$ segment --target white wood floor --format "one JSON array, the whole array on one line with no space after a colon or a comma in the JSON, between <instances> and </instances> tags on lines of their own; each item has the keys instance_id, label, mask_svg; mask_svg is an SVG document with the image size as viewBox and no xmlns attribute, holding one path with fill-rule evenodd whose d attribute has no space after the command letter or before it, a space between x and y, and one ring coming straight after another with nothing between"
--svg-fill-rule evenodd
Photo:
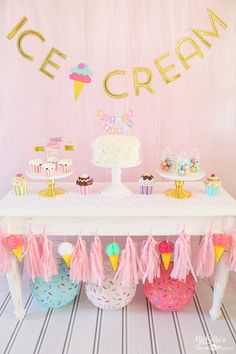
<instances>
[{"instance_id":1,"label":"white wood floor","mask_svg":"<svg viewBox=\"0 0 236 354\"><path fill-rule=\"evenodd\" d=\"M230 279L222 308L222 318L217 321L212 321L208 314L212 299L213 287L210 281L200 281L196 286L196 294L192 302L181 312L175 313L163 313L153 308L144 297L141 284L133 301L124 310L112 311L104 311L96 308L87 300L84 288L82 285L75 301L64 308L53 310L45 310L37 304L30 294L27 276L23 274L24 289L23 293L25 306L27 310L27 314L24 320L20 322L12 318L13 306L5 279L0 279L0 353L23 354L57 354L61 353L76 354L173 354L182 353L186 354L203 353L236 353L236 274L231 274Z\"/></svg>"}]
</instances>

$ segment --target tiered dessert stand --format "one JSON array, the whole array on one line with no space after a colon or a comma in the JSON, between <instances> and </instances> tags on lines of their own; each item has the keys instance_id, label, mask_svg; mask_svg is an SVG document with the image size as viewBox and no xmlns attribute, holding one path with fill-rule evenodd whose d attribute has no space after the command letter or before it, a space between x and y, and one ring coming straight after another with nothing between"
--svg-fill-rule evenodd
<instances>
[{"instance_id":1,"label":"tiered dessert stand","mask_svg":"<svg viewBox=\"0 0 236 354\"><path fill-rule=\"evenodd\" d=\"M56 173L52 176L47 176L44 174L37 174L30 171L26 171L26 175L30 178L32 179L39 180L47 181L48 188L39 191L39 194L44 197L56 197L57 195L61 195L65 193L65 191L63 188L59 188L55 187L55 184L56 180L60 179L65 178L72 175L74 171L72 169L70 172L66 173Z\"/></svg>"},{"instance_id":2,"label":"tiered dessert stand","mask_svg":"<svg viewBox=\"0 0 236 354\"><path fill-rule=\"evenodd\" d=\"M185 175L180 175L174 172L170 172L161 170L162 169L157 169L157 173L162 177L166 178L166 179L175 181L175 189L170 189L165 192L168 197L170 197L180 199L185 199L190 198L192 194L190 191L183 189L184 183L185 182L189 182L198 180L204 177L206 173L202 170L197 172L191 173L191 172Z\"/></svg>"},{"instance_id":3,"label":"tiered dessert stand","mask_svg":"<svg viewBox=\"0 0 236 354\"><path fill-rule=\"evenodd\" d=\"M131 195L132 193L126 186L122 181L121 175L123 167L124 168L129 168L137 166L141 164L141 160L138 160L136 163L127 165L128 164L120 165L119 167L115 166L112 166L102 165L92 161L93 165L97 166L98 167L107 168L111 169L111 173L112 177L111 183L103 190L101 194L104 196L109 197L119 198L120 197L127 197Z\"/></svg>"}]
</instances>

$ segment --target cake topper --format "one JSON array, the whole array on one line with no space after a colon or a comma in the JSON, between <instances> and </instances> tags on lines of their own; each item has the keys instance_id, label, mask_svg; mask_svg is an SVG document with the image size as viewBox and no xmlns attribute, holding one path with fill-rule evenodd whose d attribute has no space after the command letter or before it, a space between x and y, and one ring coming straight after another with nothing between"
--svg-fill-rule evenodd
<instances>
[{"instance_id":1,"label":"cake topper","mask_svg":"<svg viewBox=\"0 0 236 354\"><path fill-rule=\"evenodd\" d=\"M117 135L121 135L122 134L127 130L133 127L134 123L132 120L133 116L133 114L132 110L131 110L126 113L122 115L108 115L104 113L100 110L97 111L97 116L100 120L100 124L105 132L109 134Z\"/></svg>"}]
</instances>

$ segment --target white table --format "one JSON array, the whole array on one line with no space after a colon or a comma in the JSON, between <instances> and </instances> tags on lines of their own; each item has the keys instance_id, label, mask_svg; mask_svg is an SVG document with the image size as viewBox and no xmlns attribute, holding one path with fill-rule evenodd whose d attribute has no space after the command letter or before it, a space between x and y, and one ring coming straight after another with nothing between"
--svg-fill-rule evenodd
<instances>
[{"instance_id":1,"label":"white table","mask_svg":"<svg viewBox=\"0 0 236 354\"><path fill-rule=\"evenodd\" d=\"M172 185L166 181L155 185L153 194L148 196L139 194L139 187L137 183L130 183L126 185L134 192L129 198L110 198L104 197L99 193L104 189L105 183L98 183L94 184L93 194L86 196L79 195L77 185L70 183L61 183L60 186L67 192L54 198L45 198L38 195L38 191L42 189L42 184L34 183L29 184L29 194L23 197L17 197L11 190L0 202L0 214L1 222L9 233L18 233L27 234L30 224L34 232L41 232L45 225L49 236L62 235L78 235L82 228L84 236L96 234L96 230L100 236L127 236L129 231L132 236L147 236L151 228L153 236L179 235L184 225L187 232L192 236L204 235L212 224L213 232L230 232L235 225L236 215L236 201L223 188L220 195L215 197L207 196L204 192L205 187L203 183L199 182L186 183L186 187L192 191L192 198L186 199L170 199L163 193ZM214 299L210 313L213 320L220 317L220 308L228 278L229 271L225 264L225 252L216 268ZM9 286L16 309L15 314L18 318L24 316L24 310L22 305L20 279L17 264L14 257L12 273L7 274Z\"/></svg>"}]
</instances>

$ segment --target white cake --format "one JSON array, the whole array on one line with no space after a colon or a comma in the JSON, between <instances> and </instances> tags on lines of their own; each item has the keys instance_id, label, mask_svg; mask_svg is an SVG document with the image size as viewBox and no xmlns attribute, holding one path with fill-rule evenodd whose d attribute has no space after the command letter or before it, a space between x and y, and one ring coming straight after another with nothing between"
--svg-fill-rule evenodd
<instances>
[{"instance_id":1,"label":"white cake","mask_svg":"<svg viewBox=\"0 0 236 354\"><path fill-rule=\"evenodd\" d=\"M140 157L139 153L140 145L139 141L136 137L132 136L118 135L103 135L105 136L100 136L95 139L92 144L93 154L93 161L97 164L108 166L116 166L118 167L124 165L130 165L134 164L139 161Z\"/></svg>"}]
</instances>

